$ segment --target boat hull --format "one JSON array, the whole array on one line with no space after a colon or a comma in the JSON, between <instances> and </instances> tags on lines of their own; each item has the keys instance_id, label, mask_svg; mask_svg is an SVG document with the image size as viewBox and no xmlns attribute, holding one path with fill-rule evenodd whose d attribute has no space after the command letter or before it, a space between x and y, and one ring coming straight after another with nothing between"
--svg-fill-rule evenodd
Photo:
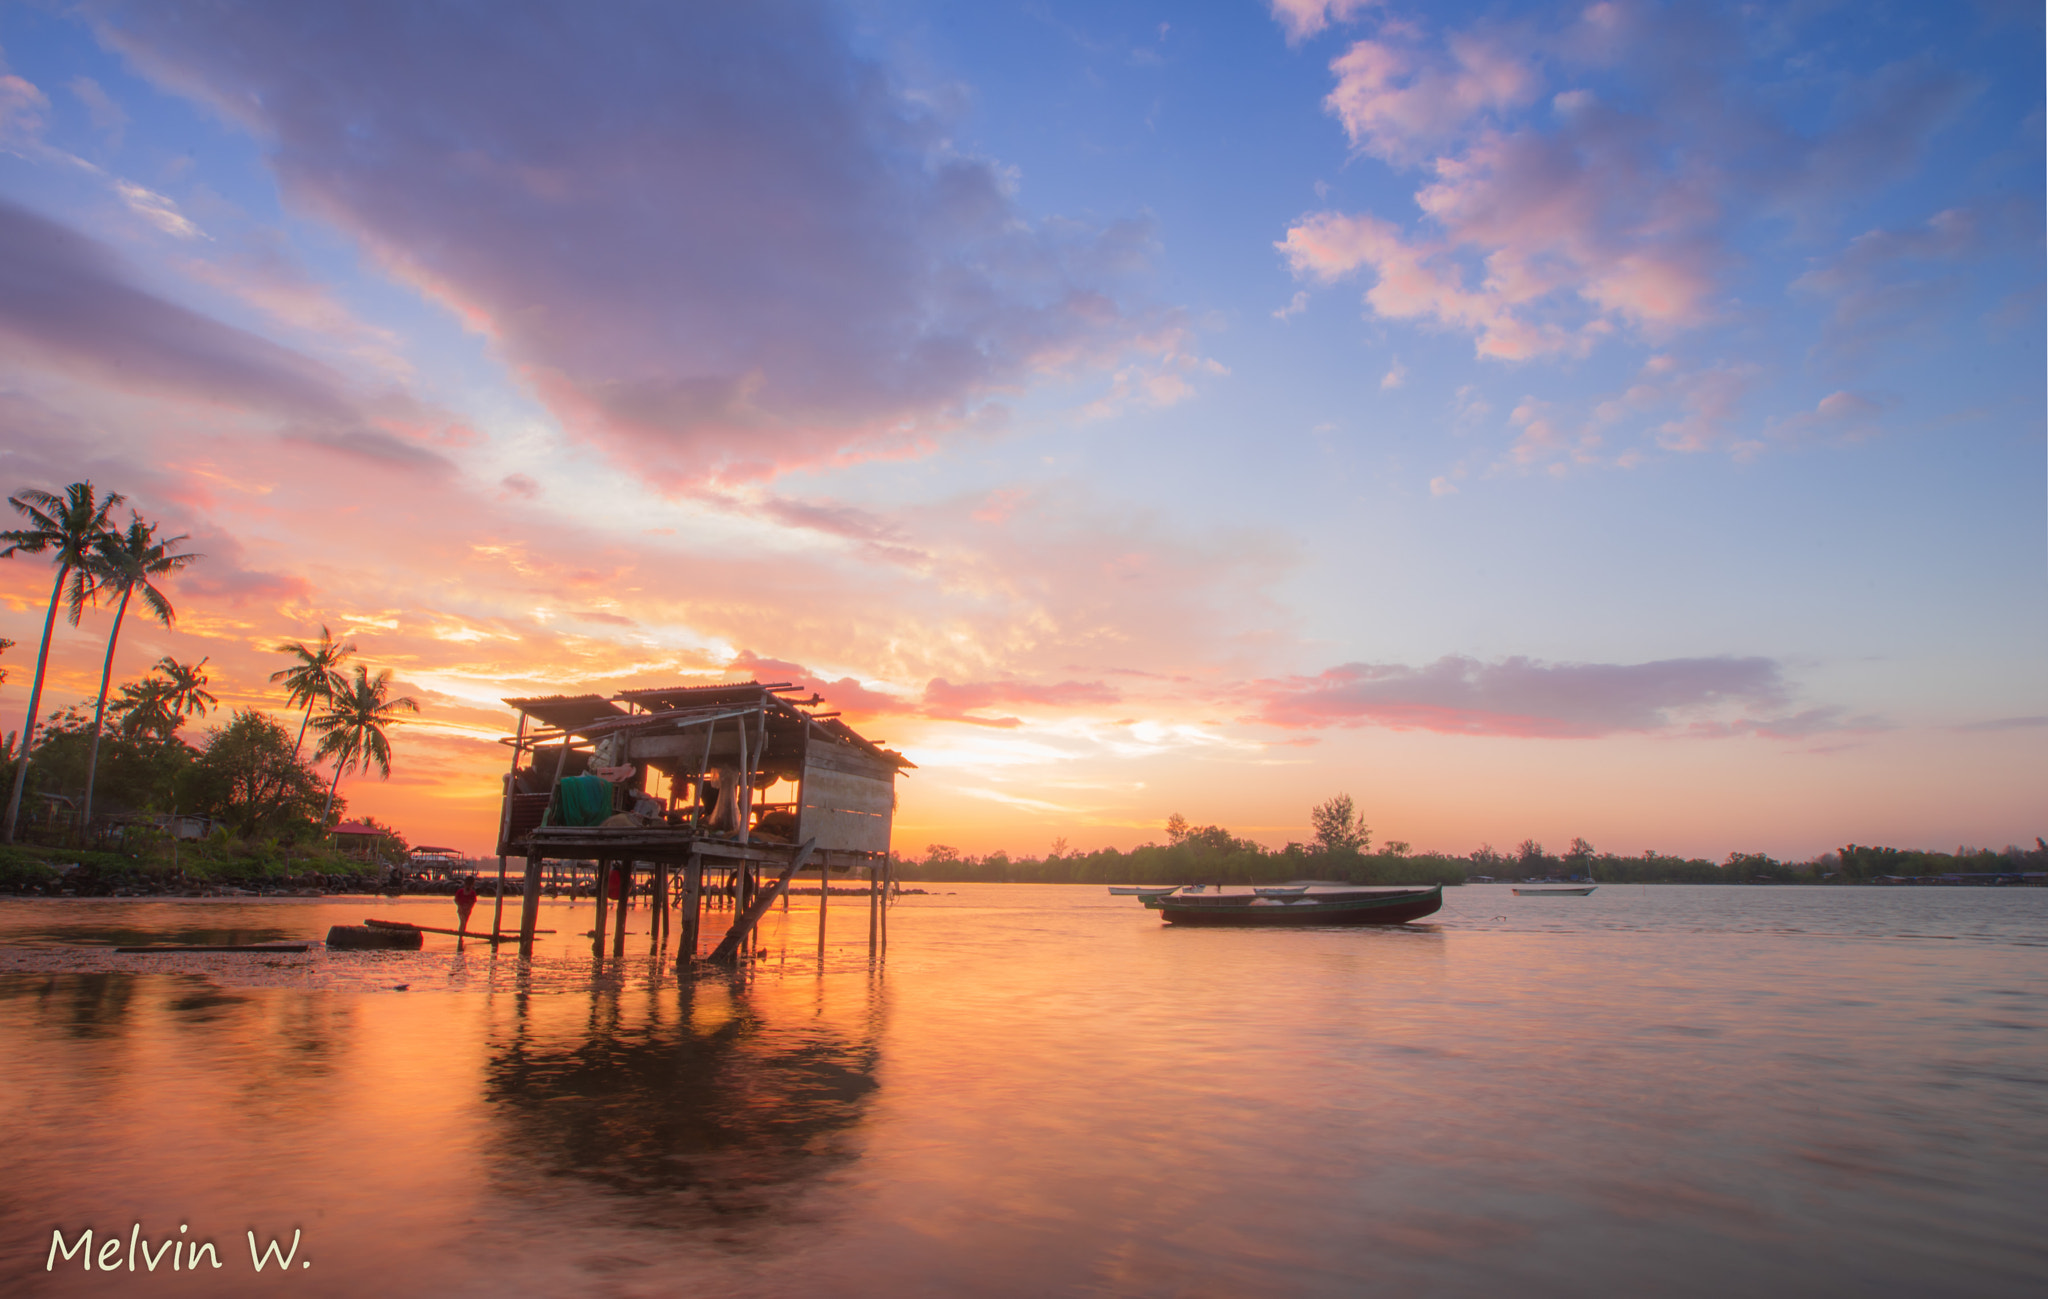
<instances>
[{"instance_id":1,"label":"boat hull","mask_svg":"<svg viewBox=\"0 0 2048 1299\"><path fill-rule=\"evenodd\" d=\"M1168 924L1192 926L1308 926L1401 924L1425 917L1442 909L1442 887L1383 893L1312 896L1293 902L1277 902L1238 895L1144 899L1147 908L1157 910Z\"/></svg>"},{"instance_id":2,"label":"boat hull","mask_svg":"<svg viewBox=\"0 0 2048 1299\"><path fill-rule=\"evenodd\" d=\"M1520 888L1513 889L1515 896L1587 896L1598 886L1586 886L1588 887Z\"/></svg>"}]
</instances>

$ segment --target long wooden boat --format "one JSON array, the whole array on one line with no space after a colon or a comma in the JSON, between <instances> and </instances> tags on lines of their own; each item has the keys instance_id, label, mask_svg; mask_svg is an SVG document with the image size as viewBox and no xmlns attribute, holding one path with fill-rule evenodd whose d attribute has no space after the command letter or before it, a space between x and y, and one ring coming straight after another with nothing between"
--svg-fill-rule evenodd
<instances>
[{"instance_id":1,"label":"long wooden boat","mask_svg":"<svg viewBox=\"0 0 2048 1299\"><path fill-rule=\"evenodd\" d=\"M1550 887L1514 888L1513 893L1517 896L1587 896L1598 886L1589 885L1580 887Z\"/></svg>"},{"instance_id":2,"label":"long wooden boat","mask_svg":"<svg viewBox=\"0 0 2048 1299\"><path fill-rule=\"evenodd\" d=\"M1141 900L1146 908L1159 911L1166 923L1187 925L1300 926L1406 923L1433 914L1442 907L1442 885L1427 888L1380 890L1347 890L1303 895L1287 899L1262 897L1252 894L1146 897Z\"/></svg>"},{"instance_id":3,"label":"long wooden boat","mask_svg":"<svg viewBox=\"0 0 2048 1299\"><path fill-rule=\"evenodd\" d=\"M1181 886L1172 885L1170 886L1109 886L1108 891L1112 896L1128 896L1147 897L1164 896L1176 892Z\"/></svg>"}]
</instances>

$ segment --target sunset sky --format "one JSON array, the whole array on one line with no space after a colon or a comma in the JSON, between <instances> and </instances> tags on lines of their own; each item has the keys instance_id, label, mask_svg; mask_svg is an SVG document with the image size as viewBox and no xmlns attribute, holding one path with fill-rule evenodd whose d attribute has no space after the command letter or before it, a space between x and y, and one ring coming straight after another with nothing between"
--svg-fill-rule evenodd
<instances>
[{"instance_id":1,"label":"sunset sky","mask_svg":"<svg viewBox=\"0 0 2048 1299\"><path fill-rule=\"evenodd\" d=\"M0 8L0 491L93 480L208 556L171 585L177 629L127 623L115 679L206 655L223 704L282 709L273 646L332 627L424 707L395 737L394 776L344 780L346 797L421 842L488 850L513 695L755 678L807 683L919 766L901 787L898 850L1133 846L1175 812L1275 845L1307 837L1310 805L1348 790L1379 837L1450 852L1583 835L1602 850L1809 856L1851 841L1949 849L2048 834L2048 568L2044 563L2043 80L2039 4L1375 4L1361 0L673 5L50 3ZM33 556L0 563L1 729L20 727L51 571ZM92 693L109 621L59 628L45 713Z\"/></svg>"}]
</instances>

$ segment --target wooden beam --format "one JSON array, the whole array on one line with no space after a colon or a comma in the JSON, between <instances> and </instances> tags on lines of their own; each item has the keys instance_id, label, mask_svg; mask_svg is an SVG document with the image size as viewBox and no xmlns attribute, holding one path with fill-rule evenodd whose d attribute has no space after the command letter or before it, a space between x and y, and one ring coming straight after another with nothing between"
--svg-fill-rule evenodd
<instances>
[{"instance_id":1,"label":"wooden beam","mask_svg":"<svg viewBox=\"0 0 2048 1299\"><path fill-rule=\"evenodd\" d=\"M716 962L733 963L740 947L777 899L787 888L794 875L811 856L815 847L815 840L806 840L793 855L772 888L763 891L742 913L714 951L710 959Z\"/></svg>"}]
</instances>

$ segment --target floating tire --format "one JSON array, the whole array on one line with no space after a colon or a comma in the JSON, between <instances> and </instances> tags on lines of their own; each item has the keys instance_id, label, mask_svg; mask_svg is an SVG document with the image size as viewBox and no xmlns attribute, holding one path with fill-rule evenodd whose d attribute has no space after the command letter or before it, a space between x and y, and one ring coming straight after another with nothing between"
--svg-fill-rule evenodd
<instances>
[{"instance_id":1,"label":"floating tire","mask_svg":"<svg viewBox=\"0 0 2048 1299\"><path fill-rule=\"evenodd\" d=\"M335 925L328 932L326 942L329 949L385 949L418 950L423 947L423 934L417 930L371 928L367 926Z\"/></svg>"}]
</instances>

